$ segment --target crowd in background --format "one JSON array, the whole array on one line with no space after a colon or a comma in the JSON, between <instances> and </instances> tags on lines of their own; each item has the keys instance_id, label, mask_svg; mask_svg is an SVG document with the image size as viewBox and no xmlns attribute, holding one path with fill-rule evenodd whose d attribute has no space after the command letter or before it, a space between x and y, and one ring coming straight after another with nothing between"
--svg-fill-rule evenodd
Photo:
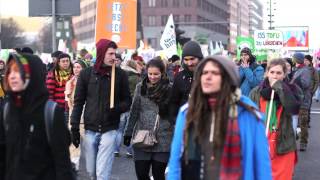
<instances>
[{"instance_id":1,"label":"crowd in background","mask_svg":"<svg viewBox=\"0 0 320 180\"><path fill-rule=\"evenodd\" d=\"M134 161L136 175L139 180L150 180L150 170L154 180L165 180L166 170L168 180L226 179L292 179L297 162L297 150L306 151L308 146L308 131L310 127L310 111L313 97L317 103L320 99L319 78L320 68L313 65L315 61L312 56L297 52L290 58L279 58L261 62L257 62L255 57L249 48L242 48L240 58L236 62L219 55L204 57L198 42L190 41L183 46L181 59L176 54L168 59L157 57L145 60L135 52L130 59L123 60L122 55L117 53L118 46L115 42L102 38L96 45L97 53L95 61L85 48L81 50L77 59L72 59L68 54L58 51L52 53L52 63L44 65L41 60L30 48L16 49L16 53L11 53L7 61L0 60L0 103L1 107L0 140L0 179L18 180L76 179L76 169L70 159L69 147L71 142L75 148L81 147L81 159L85 159L85 169L89 179L107 180L110 176L114 157L121 156L120 149L122 142L126 147L126 156Z\"/></svg>"}]
</instances>

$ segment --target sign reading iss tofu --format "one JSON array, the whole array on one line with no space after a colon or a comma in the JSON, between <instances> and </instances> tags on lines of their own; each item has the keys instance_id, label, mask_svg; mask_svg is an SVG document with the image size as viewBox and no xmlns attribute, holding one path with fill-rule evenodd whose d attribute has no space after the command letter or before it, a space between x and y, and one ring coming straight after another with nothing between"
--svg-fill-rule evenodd
<instances>
[{"instance_id":1,"label":"sign reading iss tofu","mask_svg":"<svg viewBox=\"0 0 320 180\"><path fill-rule=\"evenodd\" d=\"M283 35L281 31L273 30L258 30L254 32L254 36L255 46L256 49L281 49L283 46Z\"/></svg>"}]
</instances>

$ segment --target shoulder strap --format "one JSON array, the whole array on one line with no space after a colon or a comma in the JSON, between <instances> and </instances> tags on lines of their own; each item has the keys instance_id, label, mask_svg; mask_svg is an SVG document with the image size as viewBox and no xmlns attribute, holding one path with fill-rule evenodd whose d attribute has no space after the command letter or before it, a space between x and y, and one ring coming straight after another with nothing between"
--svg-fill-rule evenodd
<instances>
[{"instance_id":1,"label":"shoulder strap","mask_svg":"<svg viewBox=\"0 0 320 180\"><path fill-rule=\"evenodd\" d=\"M53 129L54 115L57 104L57 103L51 100L48 100L45 105L44 114L45 118L45 128L48 142L51 144L51 142L53 131L52 133Z\"/></svg>"},{"instance_id":2,"label":"shoulder strap","mask_svg":"<svg viewBox=\"0 0 320 180\"><path fill-rule=\"evenodd\" d=\"M8 122L7 124L8 120L7 119L9 111L9 103L7 102L5 102L3 108L3 125L6 131L7 129L8 131Z\"/></svg>"}]
</instances>

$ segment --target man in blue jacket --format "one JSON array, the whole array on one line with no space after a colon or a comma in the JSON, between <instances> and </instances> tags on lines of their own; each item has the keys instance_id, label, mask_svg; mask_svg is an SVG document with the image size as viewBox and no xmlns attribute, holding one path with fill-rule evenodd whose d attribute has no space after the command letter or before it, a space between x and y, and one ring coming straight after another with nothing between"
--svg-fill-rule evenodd
<instances>
[{"instance_id":1,"label":"man in blue jacket","mask_svg":"<svg viewBox=\"0 0 320 180\"><path fill-rule=\"evenodd\" d=\"M243 95L248 96L249 96L250 91L255 87L260 84L260 83L263 79L264 74L264 70L262 66L261 66L256 63L256 59L252 54L251 50L246 47L241 50L241 54L240 55L241 57L239 70L240 80L240 87Z\"/></svg>"}]
</instances>

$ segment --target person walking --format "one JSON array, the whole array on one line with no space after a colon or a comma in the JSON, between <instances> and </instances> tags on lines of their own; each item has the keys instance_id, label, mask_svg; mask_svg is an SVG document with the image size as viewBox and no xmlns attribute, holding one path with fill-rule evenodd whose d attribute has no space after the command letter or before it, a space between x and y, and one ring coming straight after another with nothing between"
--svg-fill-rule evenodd
<instances>
[{"instance_id":1,"label":"person walking","mask_svg":"<svg viewBox=\"0 0 320 180\"><path fill-rule=\"evenodd\" d=\"M73 77L68 81L67 82L65 88L65 100L67 103L69 110L69 116L68 118L70 119L71 114L73 109L74 103L74 98L76 86L77 80L79 76L81 71L89 66L88 65L84 60L77 60L77 61L73 63ZM69 120L67 121L71 122Z\"/></svg>"},{"instance_id":2,"label":"person walking","mask_svg":"<svg viewBox=\"0 0 320 180\"><path fill-rule=\"evenodd\" d=\"M168 180L210 180L214 179L227 180L240 179L249 180L253 179L258 180L271 180L271 170L267 139L265 135L265 128L256 106L249 98L242 96L239 88L240 80L237 67L232 61L222 56L209 56L202 61L196 69L190 97L188 103L181 107L177 119L171 150L169 164Z\"/></svg>"},{"instance_id":3,"label":"person walking","mask_svg":"<svg viewBox=\"0 0 320 180\"><path fill-rule=\"evenodd\" d=\"M65 113L65 120L66 124L68 124L69 116L69 110L68 105L65 100L65 94L64 94L67 81L70 80L73 75L72 65L70 57L68 54L62 53L64 54L60 54L53 69L47 75L46 82L47 88L49 92L49 99L54 101L57 102L58 106L64 109Z\"/></svg>"},{"instance_id":4,"label":"person walking","mask_svg":"<svg viewBox=\"0 0 320 180\"><path fill-rule=\"evenodd\" d=\"M5 177L1 176L0 179L9 180L71 180L75 179L72 170L69 151L70 139L69 133L64 123L63 109L58 107L50 111L53 113L52 126L44 122L49 120L45 116L45 108L49 95L44 81L45 73L41 59L35 55L19 54L10 54L7 69L5 76L5 87L7 94L6 104L4 109L2 109L4 115L0 118L4 133L0 133L4 135L5 143L5 154L1 153L1 157L5 155Z\"/></svg>"},{"instance_id":5,"label":"person walking","mask_svg":"<svg viewBox=\"0 0 320 180\"><path fill-rule=\"evenodd\" d=\"M297 161L296 146L296 142L294 130L292 126L292 115L299 110L300 103L303 97L302 91L298 91L295 85L285 80L287 72L286 61L283 59L275 59L270 61L266 69L266 77L262 83L262 84L255 88L250 93L250 98L258 105L260 110L267 115L267 119L270 119L270 123L266 123L269 127L267 136L270 148L270 155L272 167L272 174L273 180L288 180L292 179L294 171L294 167ZM274 97L272 97L272 90L274 93Z\"/></svg>"},{"instance_id":6,"label":"person walking","mask_svg":"<svg viewBox=\"0 0 320 180\"><path fill-rule=\"evenodd\" d=\"M260 84L260 83L263 79L264 74L264 70L262 66L256 63L256 59L252 54L251 50L248 48L243 48L240 55L241 57L239 69L240 79L240 85L241 91L243 95L248 96L251 90L255 87Z\"/></svg>"},{"instance_id":7,"label":"person walking","mask_svg":"<svg viewBox=\"0 0 320 180\"><path fill-rule=\"evenodd\" d=\"M169 112L170 116L170 122L175 125L175 120L177 116L180 107L188 101L189 96L193 79L193 74L195 69L199 62L203 59L203 55L200 46L197 42L193 41L189 41L183 46L182 59L182 63L183 70L178 73L174 79L173 85L172 88Z\"/></svg>"},{"instance_id":8,"label":"person walking","mask_svg":"<svg viewBox=\"0 0 320 180\"><path fill-rule=\"evenodd\" d=\"M115 57L117 46L115 42L105 39L101 39L96 43L97 55L95 66L87 68L80 72L77 82L74 100L74 104L71 119L71 124L72 142L75 147L78 147L80 143L80 136L79 125L84 106L85 104L84 117L84 123L85 133L83 143L85 151L86 170L90 177L90 179L107 180L110 178L114 154L116 136L119 125L120 118L120 114L127 111L131 104L131 99L128 84L128 78L125 72L119 68L115 66Z\"/></svg>"},{"instance_id":9,"label":"person walking","mask_svg":"<svg viewBox=\"0 0 320 180\"><path fill-rule=\"evenodd\" d=\"M152 59L146 64L147 77L140 83L136 87L136 88L130 112L128 123L124 133L124 145L129 146L133 137L132 143L140 130L148 130L152 131L157 126L155 134L157 142L153 147L140 147L133 144L134 158L136 175L139 180L150 180L149 175L150 168L152 167L152 175L155 180L165 180L165 171L169 157L170 147L173 131L173 127L168 120L168 113L169 95L171 88L168 78L166 76L165 66L161 59Z\"/></svg>"},{"instance_id":10,"label":"person walking","mask_svg":"<svg viewBox=\"0 0 320 180\"><path fill-rule=\"evenodd\" d=\"M311 105L311 94L312 90L311 81L311 77L312 75L309 69L309 68L304 65L304 54L299 52L298 52L293 55L293 60L296 64L296 70L291 81L296 84L301 88L304 93L304 97L301 104L299 112L299 122L301 130L300 141L300 151L306 151L308 142L308 125L309 109Z\"/></svg>"}]
</instances>

